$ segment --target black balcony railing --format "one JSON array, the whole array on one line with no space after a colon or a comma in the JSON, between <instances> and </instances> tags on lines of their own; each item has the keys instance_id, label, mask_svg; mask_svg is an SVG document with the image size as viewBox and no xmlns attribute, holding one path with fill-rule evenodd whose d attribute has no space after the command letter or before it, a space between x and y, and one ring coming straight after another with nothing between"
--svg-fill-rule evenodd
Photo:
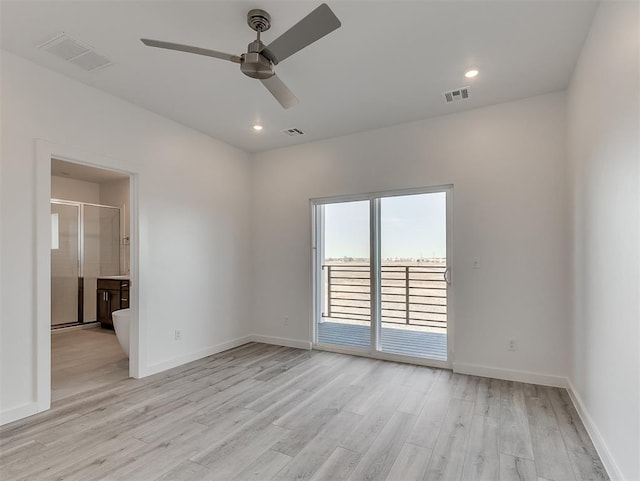
<instances>
[{"instance_id":1,"label":"black balcony railing","mask_svg":"<svg viewBox=\"0 0 640 481\"><path fill-rule=\"evenodd\" d=\"M442 264L414 265L393 264L381 266L381 322L439 328L446 328L447 318L447 286L445 278L446 267ZM364 321L371 321L370 270L369 265L345 264L323 265L325 294L323 314L324 319Z\"/></svg>"}]
</instances>

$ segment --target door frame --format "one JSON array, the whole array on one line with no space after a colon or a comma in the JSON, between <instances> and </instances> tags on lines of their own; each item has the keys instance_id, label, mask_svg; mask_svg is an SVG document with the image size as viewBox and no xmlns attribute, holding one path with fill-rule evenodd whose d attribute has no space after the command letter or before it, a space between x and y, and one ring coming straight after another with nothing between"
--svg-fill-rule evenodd
<instances>
[{"instance_id":1,"label":"door frame","mask_svg":"<svg viewBox=\"0 0 640 481\"><path fill-rule=\"evenodd\" d=\"M311 296L310 333L312 341L312 349L329 351L375 358L380 359L450 369L454 362L454 329L453 288L454 284L453 267L453 183L441 185L365 193L314 198L310 199L311 237L311 281L312 289ZM317 343L317 320L321 318L323 301L320 289L322 281L322 271L319 267L324 256L323 247L324 225L319 225L318 209L328 204L358 201L369 201L370 211L370 251L371 285L374 290L379 285L380 239L380 209L374 205L382 198L435 193L446 192L446 233L447 265L449 277L447 285L447 361L442 361L388 353L380 350L380 326L378 322L371 322L371 342L368 350L364 350L334 345ZM371 295L372 321L380 310L380 301L378 296ZM372 229L373 224L377 227Z\"/></svg>"},{"instance_id":2,"label":"door frame","mask_svg":"<svg viewBox=\"0 0 640 481\"><path fill-rule=\"evenodd\" d=\"M130 325L130 343L129 376L139 378L143 368L143 361L146 357L146 323L140 318L138 309L139 277L139 240L138 189L138 174L121 168L124 162L71 147L59 145L42 139L35 139L36 156L35 209L36 216L35 227L36 240L35 291L35 337L36 341L35 364L35 401L37 412L48 410L51 405L51 254L51 219L50 212L51 190L51 159L55 158L69 162L119 172L129 176L130 210L130 275L131 283L130 302L133 318L139 321Z\"/></svg>"},{"instance_id":3,"label":"door frame","mask_svg":"<svg viewBox=\"0 0 640 481\"><path fill-rule=\"evenodd\" d=\"M106 208L117 210L119 214L119 228L122 228L122 218L124 214L123 209L117 206L64 199L50 198L50 204L73 206L78 206L78 277L84 280L85 276L85 206L93 207ZM78 318L76 322L80 324L85 324L84 315L84 298L79 300L80 304L78 311ZM119 263L119 269L122 268L123 262L120 256ZM84 294L84 287L78 290Z\"/></svg>"},{"instance_id":4,"label":"door frame","mask_svg":"<svg viewBox=\"0 0 640 481\"><path fill-rule=\"evenodd\" d=\"M76 238L77 248L77 272L78 284L76 287L76 294L77 296L75 312L76 310L76 323L80 324L82 323L84 304L81 293L83 290L81 286L80 278L82 278L82 267L83 263L82 256L82 242L83 238L82 217L82 209L79 203L63 201L56 199L51 199L50 204L50 210L52 203L61 206L73 207L77 208L76 225L77 223L77 234ZM53 329L53 315L52 313L51 325ZM71 323L59 323L63 325Z\"/></svg>"}]
</instances>

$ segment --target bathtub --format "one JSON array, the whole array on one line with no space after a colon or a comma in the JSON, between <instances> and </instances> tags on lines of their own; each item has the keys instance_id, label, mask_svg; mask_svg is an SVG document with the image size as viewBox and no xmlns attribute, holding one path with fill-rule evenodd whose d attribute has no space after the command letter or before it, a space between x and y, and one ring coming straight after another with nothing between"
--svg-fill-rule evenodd
<instances>
[{"instance_id":1,"label":"bathtub","mask_svg":"<svg viewBox=\"0 0 640 481\"><path fill-rule=\"evenodd\" d=\"M113 323L116 335L122 349L128 358L129 356L129 344L130 328L131 312L130 307L126 309L123 309L112 312Z\"/></svg>"}]
</instances>

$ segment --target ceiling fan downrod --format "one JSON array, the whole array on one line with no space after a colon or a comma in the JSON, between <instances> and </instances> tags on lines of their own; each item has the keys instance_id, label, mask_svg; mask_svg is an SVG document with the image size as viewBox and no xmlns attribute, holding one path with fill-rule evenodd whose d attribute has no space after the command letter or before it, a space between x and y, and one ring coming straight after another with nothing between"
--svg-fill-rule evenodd
<instances>
[{"instance_id":1,"label":"ceiling fan downrod","mask_svg":"<svg viewBox=\"0 0 640 481\"><path fill-rule=\"evenodd\" d=\"M263 80L271 77L275 74L272 61L262 54L265 47L260 38L261 33L269 29L271 25L271 17L266 11L259 9L251 9L247 15L247 22L250 27L257 32L257 39L249 44L247 48L247 53L241 55L241 71L249 77Z\"/></svg>"}]
</instances>

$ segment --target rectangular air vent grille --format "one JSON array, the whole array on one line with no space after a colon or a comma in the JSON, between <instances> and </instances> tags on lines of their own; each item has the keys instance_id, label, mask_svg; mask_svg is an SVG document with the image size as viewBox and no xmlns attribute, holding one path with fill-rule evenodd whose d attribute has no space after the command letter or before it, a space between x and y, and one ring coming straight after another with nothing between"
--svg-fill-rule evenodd
<instances>
[{"instance_id":1,"label":"rectangular air vent grille","mask_svg":"<svg viewBox=\"0 0 640 481\"><path fill-rule=\"evenodd\" d=\"M304 133L301 129L297 128L291 128L281 131L284 133L290 136L297 136L304 135Z\"/></svg>"},{"instance_id":2,"label":"rectangular air vent grille","mask_svg":"<svg viewBox=\"0 0 640 481\"><path fill-rule=\"evenodd\" d=\"M464 87L446 92L443 93L443 98L446 103L450 103L462 100L465 100L469 98L469 87Z\"/></svg>"},{"instance_id":3,"label":"rectangular air vent grille","mask_svg":"<svg viewBox=\"0 0 640 481\"><path fill-rule=\"evenodd\" d=\"M74 58L69 61L88 71L91 71L111 64L110 60L103 56L91 50L90 52Z\"/></svg>"},{"instance_id":4,"label":"rectangular air vent grille","mask_svg":"<svg viewBox=\"0 0 640 481\"><path fill-rule=\"evenodd\" d=\"M91 47L76 40L63 32L38 47L64 60L74 64L87 71L92 71L106 66L111 64L110 60L96 52Z\"/></svg>"}]
</instances>

